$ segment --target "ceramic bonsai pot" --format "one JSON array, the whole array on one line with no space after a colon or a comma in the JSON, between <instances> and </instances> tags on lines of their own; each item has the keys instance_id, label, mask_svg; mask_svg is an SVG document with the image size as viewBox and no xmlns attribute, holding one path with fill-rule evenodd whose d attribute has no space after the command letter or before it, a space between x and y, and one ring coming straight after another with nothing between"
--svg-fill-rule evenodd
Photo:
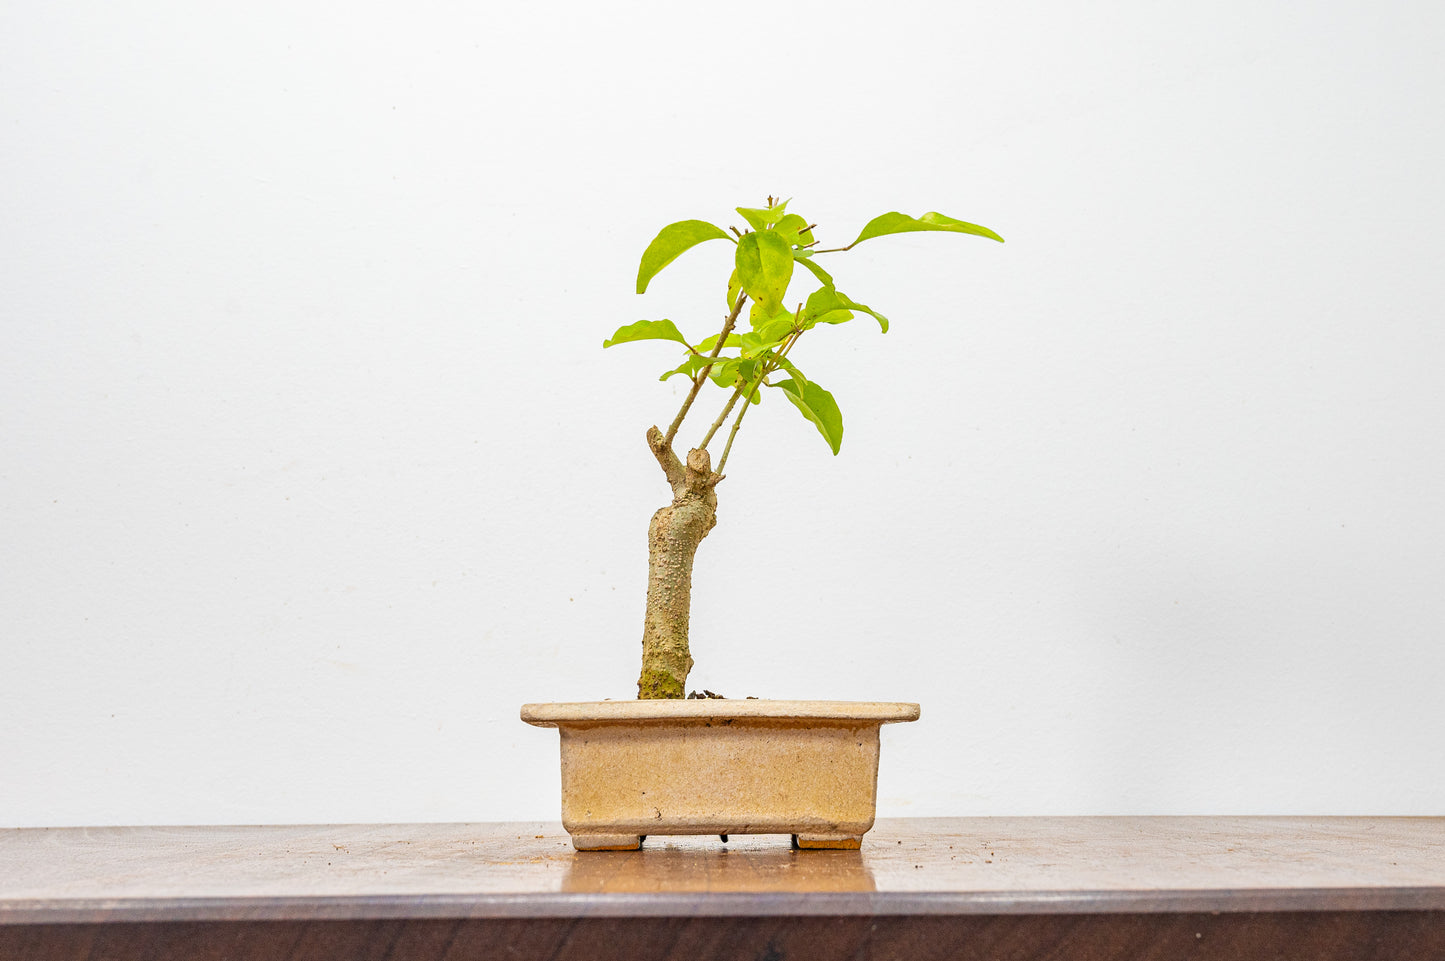
<instances>
[{"instance_id":1,"label":"ceramic bonsai pot","mask_svg":"<svg viewBox=\"0 0 1445 961\"><path fill-rule=\"evenodd\" d=\"M524 704L520 718L531 725L559 728L561 749L562 821L578 850L636 850L646 835L720 834L791 834L797 847L857 849L875 819L880 725L919 719L919 705L910 703L706 699Z\"/></svg>"}]
</instances>

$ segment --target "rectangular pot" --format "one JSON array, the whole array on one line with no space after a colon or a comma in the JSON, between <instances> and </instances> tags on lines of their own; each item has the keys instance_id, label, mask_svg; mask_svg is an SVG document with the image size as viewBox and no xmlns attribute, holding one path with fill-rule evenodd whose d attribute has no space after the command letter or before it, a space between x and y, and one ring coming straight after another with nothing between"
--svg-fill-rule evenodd
<instances>
[{"instance_id":1,"label":"rectangular pot","mask_svg":"<svg viewBox=\"0 0 1445 961\"><path fill-rule=\"evenodd\" d=\"M647 835L690 834L791 834L799 847L857 848L875 820L880 725L919 718L918 704L862 702L697 699L616 701L524 705L520 717L529 724L560 729L563 824L578 850L635 850Z\"/></svg>"}]
</instances>

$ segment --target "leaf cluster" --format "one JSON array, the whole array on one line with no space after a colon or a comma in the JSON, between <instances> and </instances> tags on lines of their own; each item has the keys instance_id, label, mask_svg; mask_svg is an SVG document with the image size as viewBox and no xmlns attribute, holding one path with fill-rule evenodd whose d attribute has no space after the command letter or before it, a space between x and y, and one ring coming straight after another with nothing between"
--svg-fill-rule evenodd
<instances>
[{"instance_id":1,"label":"leaf cluster","mask_svg":"<svg viewBox=\"0 0 1445 961\"><path fill-rule=\"evenodd\" d=\"M707 241L723 239L736 245L733 269L726 286L727 319L718 333L695 342L669 320L643 320L619 328L602 346L646 340L674 341L684 348L683 362L661 374L662 381L681 374L692 382L692 388L665 438L668 445L703 385L709 381L729 392L729 400L699 446L705 449L739 400L743 400L716 471L720 474L747 408L762 401L762 387L777 388L819 432L835 455L840 451L843 431L842 416L831 393L806 377L789 357L798 340L815 326L844 324L860 313L872 316L885 334L890 327L886 316L840 292L832 275L817 262L817 255L846 252L864 241L885 235L919 231L962 233L1003 241L994 231L932 211L916 218L893 211L871 219L847 247L818 250L814 224L787 209L788 201L769 198L766 208L735 208L748 227L724 229L703 220L685 220L665 226L643 252L636 281L637 294L644 293L653 277L689 249ZM800 265L819 284L803 299L793 299L788 293ZM744 305L748 305L746 329L737 329Z\"/></svg>"}]
</instances>

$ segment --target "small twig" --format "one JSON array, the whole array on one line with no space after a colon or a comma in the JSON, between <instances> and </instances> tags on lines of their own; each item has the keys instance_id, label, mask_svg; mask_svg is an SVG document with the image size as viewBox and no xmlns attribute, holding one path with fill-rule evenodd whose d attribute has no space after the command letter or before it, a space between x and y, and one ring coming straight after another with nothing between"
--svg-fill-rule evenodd
<instances>
[{"instance_id":1,"label":"small twig","mask_svg":"<svg viewBox=\"0 0 1445 961\"><path fill-rule=\"evenodd\" d=\"M739 430L743 417L746 413L750 403L744 405L735 419L721 457L714 471L715 474L721 474L725 465L735 438Z\"/></svg>"},{"instance_id":2,"label":"small twig","mask_svg":"<svg viewBox=\"0 0 1445 961\"><path fill-rule=\"evenodd\" d=\"M734 422L721 457L714 471L716 475L721 475L735 438L740 428L742 418L751 404L753 395L763 386L767 377L781 368L780 364L774 363L762 372L753 386L753 390L747 394L747 400ZM780 358L785 358L800 337L803 331L795 331L777 354ZM728 404L729 409L741 392L740 388ZM719 419L719 424L727 414L726 408ZM712 432L709 432L708 439L712 438ZM716 430L718 425L716 423L712 429Z\"/></svg>"},{"instance_id":3,"label":"small twig","mask_svg":"<svg viewBox=\"0 0 1445 961\"><path fill-rule=\"evenodd\" d=\"M716 343L709 357L710 363L703 367L694 381L693 386L663 438L663 443L669 448L681 424L694 401L713 364L719 355L740 313L743 304L747 299L745 294L740 292L736 303L725 321Z\"/></svg>"},{"instance_id":4,"label":"small twig","mask_svg":"<svg viewBox=\"0 0 1445 961\"><path fill-rule=\"evenodd\" d=\"M717 431L718 431L742 393L742 388L737 388L727 402L724 408L699 445L699 449L705 449Z\"/></svg>"}]
</instances>

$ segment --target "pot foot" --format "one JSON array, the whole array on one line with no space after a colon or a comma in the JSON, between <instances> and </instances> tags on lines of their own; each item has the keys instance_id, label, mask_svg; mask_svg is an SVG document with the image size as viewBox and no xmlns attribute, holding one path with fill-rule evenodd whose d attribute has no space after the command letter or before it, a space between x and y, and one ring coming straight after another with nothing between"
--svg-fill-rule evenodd
<instances>
[{"instance_id":1,"label":"pot foot","mask_svg":"<svg viewBox=\"0 0 1445 961\"><path fill-rule=\"evenodd\" d=\"M643 836L618 834L590 834L574 833L571 837L575 849L579 851L628 851L637 850L642 846Z\"/></svg>"},{"instance_id":2,"label":"pot foot","mask_svg":"<svg viewBox=\"0 0 1445 961\"><path fill-rule=\"evenodd\" d=\"M800 849L860 850L862 835L793 834L792 839L792 847Z\"/></svg>"}]
</instances>

